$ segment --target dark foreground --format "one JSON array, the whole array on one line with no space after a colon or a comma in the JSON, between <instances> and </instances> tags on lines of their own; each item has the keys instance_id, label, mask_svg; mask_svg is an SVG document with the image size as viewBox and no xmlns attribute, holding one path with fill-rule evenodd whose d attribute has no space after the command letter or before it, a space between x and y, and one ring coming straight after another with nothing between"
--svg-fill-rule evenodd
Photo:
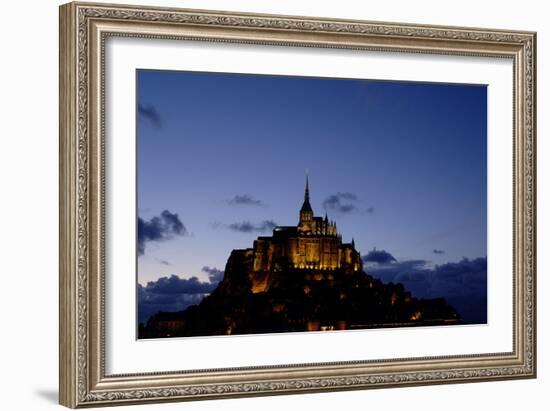
<instances>
[{"instance_id":1,"label":"dark foreground","mask_svg":"<svg viewBox=\"0 0 550 411\"><path fill-rule=\"evenodd\" d=\"M460 315L442 298L434 299L416 299L401 284L383 283L362 271L351 272L343 270L320 271L304 269L284 269L276 273L266 273L260 278L258 273L252 273L250 257L235 250L229 259L223 280L214 291L198 305L191 306L181 312L160 312L150 318L147 323L139 326L138 338L152 338L270 333L310 331L321 331L378 328L460 324Z\"/></svg>"}]
</instances>

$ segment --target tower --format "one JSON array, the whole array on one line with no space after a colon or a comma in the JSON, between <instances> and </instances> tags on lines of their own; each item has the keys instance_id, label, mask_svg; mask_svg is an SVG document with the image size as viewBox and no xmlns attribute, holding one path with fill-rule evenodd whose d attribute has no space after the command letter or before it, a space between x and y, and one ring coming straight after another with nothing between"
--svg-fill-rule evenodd
<instances>
[{"instance_id":1,"label":"tower","mask_svg":"<svg viewBox=\"0 0 550 411\"><path fill-rule=\"evenodd\" d=\"M311 230L312 226L313 218L313 211L309 199L309 181L307 173L306 175L306 183L304 197L304 201L300 211L299 227L305 231Z\"/></svg>"}]
</instances>

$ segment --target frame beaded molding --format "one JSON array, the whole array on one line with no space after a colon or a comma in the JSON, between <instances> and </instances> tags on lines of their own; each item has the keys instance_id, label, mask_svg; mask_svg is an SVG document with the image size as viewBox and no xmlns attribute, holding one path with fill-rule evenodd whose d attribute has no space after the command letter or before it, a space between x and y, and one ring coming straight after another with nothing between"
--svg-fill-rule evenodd
<instances>
[{"instance_id":1,"label":"frame beaded molding","mask_svg":"<svg viewBox=\"0 0 550 411\"><path fill-rule=\"evenodd\" d=\"M534 377L536 373L535 326L535 258L536 254L535 215L535 33L336 20L332 21L311 18L175 9L152 8L84 3L70 3L60 8L60 76L60 129L61 189L60 232L61 236L60 267L60 403L70 407L117 404L147 401L180 400L365 388ZM515 240L514 258L522 246L523 257L520 275L524 282L523 293L515 303L523 305L523 317L514 319L514 352L520 361L508 366L476 365L476 359L498 358L506 353L435 358L459 358L472 360L462 369L440 369L399 372L379 372L338 376L322 376L322 364L310 364L310 369L320 366L319 377L286 378L280 373L285 367L248 367L241 370L278 370L271 380L239 382L187 384L176 383L142 388L144 384L119 388L101 387L103 381L136 376L104 376L104 340L100 341L100 381L91 381L90 361L91 355L89 333L92 322L90 308L90 249L90 213L98 210L90 210L90 163L98 159L90 159L90 80L90 33L92 22L107 21L112 25L117 23L168 24L197 28L208 27L239 29L243 38L204 38L200 36L162 35L134 32L102 33L100 47L103 66L105 36L116 35L129 37L186 39L272 45L346 48L366 50L389 50L398 52L510 57L514 59L515 71L514 91L515 105L519 105L521 123L514 126L514 141L516 145L520 134L523 143L519 148L520 157L515 159L515 185L518 174L523 184L520 196L515 195L514 217L518 208L523 211L519 223L519 240ZM373 46L350 44L348 35L411 41L411 47ZM330 40L300 42L268 39L265 33L319 33L332 36ZM434 358L335 363L327 364L340 366L416 360L430 361ZM517 48L516 52L498 53L485 46L499 44ZM519 321L523 327L521 352L517 353L516 328ZM449 44L477 46L469 51L450 48ZM431 48L415 46L415 41L430 40ZM101 313L98 319L103 327L103 301L99 301ZM100 242L103 243L104 227L100 227ZM517 96L518 80L524 92ZM140 374L145 379L160 374ZM101 194L100 203L102 209L104 198Z\"/></svg>"}]
</instances>

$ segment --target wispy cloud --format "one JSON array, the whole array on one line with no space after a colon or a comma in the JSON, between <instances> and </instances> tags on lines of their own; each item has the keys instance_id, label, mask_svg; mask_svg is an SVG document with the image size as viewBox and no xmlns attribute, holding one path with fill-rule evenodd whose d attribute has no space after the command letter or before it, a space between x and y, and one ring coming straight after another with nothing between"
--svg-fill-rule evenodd
<instances>
[{"instance_id":1,"label":"wispy cloud","mask_svg":"<svg viewBox=\"0 0 550 411\"><path fill-rule=\"evenodd\" d=\"M236 222L228 224L224 223L218 221L210 223L211 227L217 229L226 229L237 232L246 233L251 233L258 232L256 233L267 232L273 230L277 225L276 221L270 220L264 220L257 223L254 223L248 220L240 222Z\"/></svg>"},{"instance_id":2,"label":"wispy cloud","mask_svg":"<svg viewBox=\"0 0 550 411\"><path fill-rule=\"evenodd\" d=\"M151 104L143 105L145 104L138 104L138 119L147 121L151 124L157 128L162 128L162 118L159 113L155 106Z\"/></svg>"},{"instance_id":3,"label":"wispy cloud","mask_svg":"<svg viewBox=\"0 0 550 411\"><path fill-rule=\"evenodd\" d=\"M384 250L378 250L374 249L361 258L365 264L370 262L380 264L388 264L393 263L397 261L390 253Z\"/></svg>"},{"instance_id":4,"label":"wispy cloud","mask_svg":"<svg viewBox=\"0 0 550 411\"><path fill-rule=\"evenodd\" d=\"M329 196L324 200L322 204L324 209L344 214L347 214L358 210L358 208L355 203L356 203L358 199L356 195L352 193L348 192L339 192Z\"/></svg>"},{"instance_id":5,"label":"wispy cloud","mask_svg":"<svg viewBox=\"0 0 550 411\"><path fill-rule=\"evenodd\" d=\"M181 236L189 235L186 228L179 218L178 214L175 214L165 209L160 216L156 216L147 221L138 216L138 225L137 229L138 233L138 242L137 246L138 250L138 255L144 255L147 242L163 241L167 240L176 235Z\"/></svg>"},{"instance_id":6,"label":"wispy cloud","mask_svg":"<svg viewBox=\"0 0 550 411\"><path fill-rule=\"evenodd\" d=\"M273 230L277 225L274 221L270 220L265 220L258 223L253 223L249 221L245 221L232 223L226 226L229 230L245 233L258 232L265 232Z\"/></svg>"},{"instance_id":7,"label":"wispy cloud","mask_svg":"<svg viewBox=\"0 0 550 411\"><path fill-rule=\"evenodd\" d=\"M263 207L266 205L261 201L262 200L256 199L252 196L248 194L241 194L239 195L235 195L232 199L228 200L228 203L232 205L250 205L254 206Z\"/></svg>"},{"instance_id":8,"label":"wispy cloud","mask_svg":"<svg viewBox=\"0 0 550 411\"><path fill-rule=\"evenodd\" d=\"M170 266L171 266L171 263L166 260L160 259L156 259L156 261L163 265Z\"/></svg>"}]
</instances>

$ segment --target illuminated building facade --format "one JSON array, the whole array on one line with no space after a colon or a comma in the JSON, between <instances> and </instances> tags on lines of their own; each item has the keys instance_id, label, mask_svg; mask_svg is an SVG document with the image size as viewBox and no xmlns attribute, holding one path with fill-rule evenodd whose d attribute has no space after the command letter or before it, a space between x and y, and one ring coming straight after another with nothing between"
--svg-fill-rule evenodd
<instances>
[{"instance_id":1,"label":"illuminated building facade","mask_svg":"<svg viewBox=\"0 0 550 411\"><path fill-rule=\"evenodd\" d=\"M303 204L299 214L299 221L297 226L278 226L273 231L273 236L262 236L255 240L253 248L253 272L274 272L288 270L306 270L325 271L342 270L346 272L357 272L363 269L360 253L355 249L354 240L350 243L342 243L342 238L337 229L336 223L329 220L327 214L323 217L315 217L310 203L309 186L307 177Z\"/></svg>"}]
</instances>

